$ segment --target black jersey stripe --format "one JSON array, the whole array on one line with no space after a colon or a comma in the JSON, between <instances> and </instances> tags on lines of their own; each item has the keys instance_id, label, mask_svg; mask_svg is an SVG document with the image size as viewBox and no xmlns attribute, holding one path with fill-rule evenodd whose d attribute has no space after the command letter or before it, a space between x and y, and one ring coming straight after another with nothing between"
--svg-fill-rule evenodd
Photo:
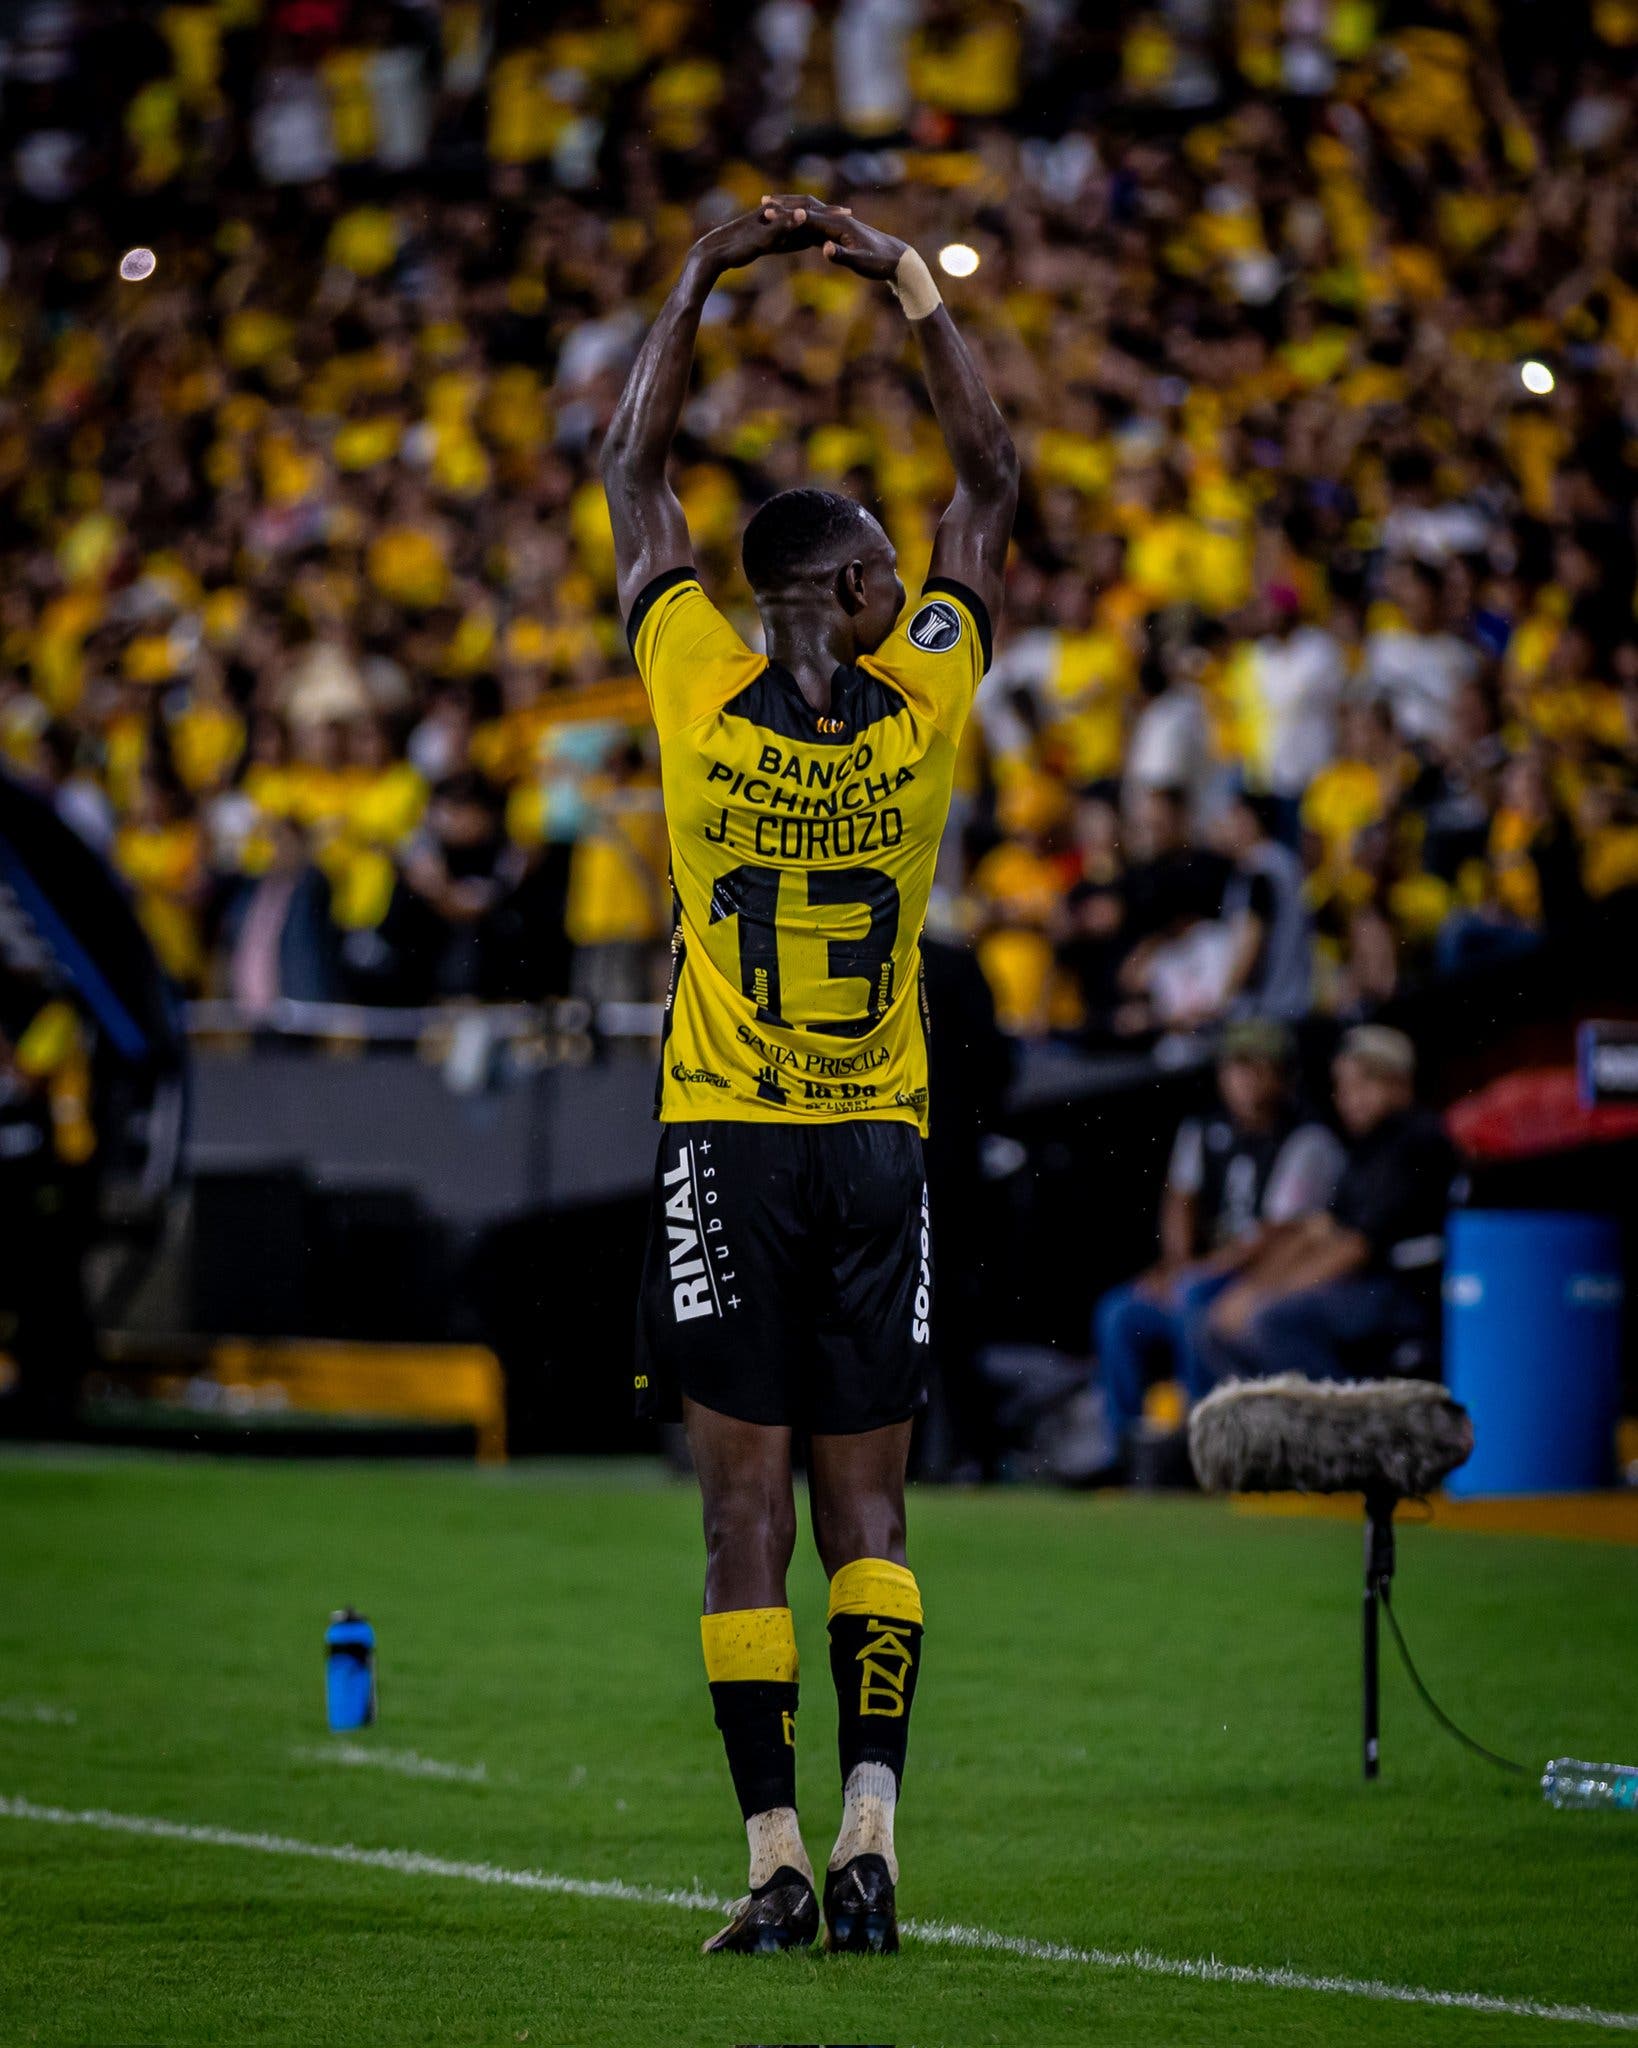
<instances>
[{"instance_id":1,"label":"black jersey stripe","mask_svg":"<svg viewBox=\"0 0 1638 2048\"><path fill-rule=\"evenodd\" d=\"M923 587L923 597L942 590L957 598L971 615L977 628L983 657L983 671L988 672L993 656L993 635L991 621L986 604L970 587L955 579L947 577L935 577L928 580Z\"/></svg>"},{"instance_id":2,"label":"black jersey stripe","mask_svg":"<svg viewBox=\"0 0 1638 2048\"><path fill-rule=\"evenodd\" d=\"M682 935L682 909L680 899L673 887L673 944L667 990L663 1005L658 1060L654 1086L653 1117L657 1122L662 1116L666 1061L674 1020L675 1009L686 959L686 945Z\"/></svg>"},{"instance_id":3,"label":"black jersey stripe","mask_svg":"<svg viewBox=\"0 0 1638 2048\"><path fill-rule=\"evenodd\" d=\"M833 675L830 711L818 712L807 702L789 669L770 661L763 671L723 706L723 714L740 717L781 737L811 745L851 746L869 726L906 712L905 699L886 683L862 670L838 666Z\"/></svg>"},{"instance_id":4,"label":"black jersey stripe","mask_svg":"<svg viewBox=\"0 0 1638 2048\"><path fill-rule=\"evenodd\" d=\"M680 584L699 581L697 571L691 566L680 566L661 573L650 580L639 593L633 603L626 622L626 636L634 658L637 639L642 623L653 606L665 592Z\"/></svg>"}]
</instances>

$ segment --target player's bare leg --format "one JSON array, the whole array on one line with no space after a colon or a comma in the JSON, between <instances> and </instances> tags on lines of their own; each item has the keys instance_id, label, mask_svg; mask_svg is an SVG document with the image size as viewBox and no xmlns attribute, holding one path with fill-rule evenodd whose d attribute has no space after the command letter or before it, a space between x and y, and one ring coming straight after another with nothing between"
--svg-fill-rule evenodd
<instances>
[{"instance_id":1,"label":"player's bare leg","mask_svg":"<svg viewBox=\"0 0 1638 2048\"><path fill-rule=\"evenodd\" d=\"M785 1586L796 1533L789 1430L745 1423L684 1400L684 1419L702 1493L707 1559L702 1641L716 1716L745 1821L750 1858L747 1896L737 1903L728 1925L704 1944L705 1952L764 1953L812 1943L819 1924L811 1864L800 1838L795 1791L796 1646Z\"/></svg>"},{"instance_id":2,"label":"player's bare leg","mask_svg":"<svg viewBox=\"0 0 1638 2048\"><path fill-rule=\"evenodd\" d=\"M912 1426L907 1422L855 1435L815 1436L812 1447L812 1511L816 1543L831 1585L829 1626L832 1670L838 1701L838 1743L845 1810L823 1888L827 1946L833 1950L892 1953L898 1948L895 1890L900 1871L894 1845L894 1817L902 1779L922 1638L923 1613L916 1581L905 1564L904 1486Z\"/></svg>"}]
</instances>

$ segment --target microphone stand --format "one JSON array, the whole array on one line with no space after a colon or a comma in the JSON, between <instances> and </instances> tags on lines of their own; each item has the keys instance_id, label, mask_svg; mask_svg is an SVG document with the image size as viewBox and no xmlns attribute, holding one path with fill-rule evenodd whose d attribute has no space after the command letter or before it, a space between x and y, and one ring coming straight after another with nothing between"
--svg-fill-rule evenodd
<instances>
[{"instance_id":1,"label":"microphone stand","mask_svg":"<svg viewBox=\"0 0 1638 2048\"><path fill-rule=\"evenodd\" d=\"M1375 1486L1365 1492L1364 1584L1363 1597L1363 1775L1368 1782L1380 1775L1379 1714L1379 1623L1381 1602L1386 1598L1395 1567L1395 1542L1393 1520L1397 1497L1387 1487Z\"/></svg>"}]
</instances>

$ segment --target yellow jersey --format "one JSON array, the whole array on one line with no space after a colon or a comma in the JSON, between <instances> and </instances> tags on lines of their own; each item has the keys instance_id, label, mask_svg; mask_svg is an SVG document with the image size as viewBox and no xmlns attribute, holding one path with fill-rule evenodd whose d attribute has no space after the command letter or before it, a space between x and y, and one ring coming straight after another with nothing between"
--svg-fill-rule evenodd
<instances>
[{"instance_id":1,"label":"yellow jersey","mask_svg":"<svg viewBox=\"0 0 1638 2048\"><path fill-rule=\"evenodd\" d=\"M847 1116L905 1121L927 1133L928 1077L919 942L955 775L957 747L991 651L988 613L972 591L934 579L877 651L835 671L829 707L811 708L788 670L751 650L706 596L692 570L675 570L650 582L631 610L629 637L656 723L677 916L657 1112L663 1122L710 1120L807 1123Z\"/></svg>"}]
</instances>

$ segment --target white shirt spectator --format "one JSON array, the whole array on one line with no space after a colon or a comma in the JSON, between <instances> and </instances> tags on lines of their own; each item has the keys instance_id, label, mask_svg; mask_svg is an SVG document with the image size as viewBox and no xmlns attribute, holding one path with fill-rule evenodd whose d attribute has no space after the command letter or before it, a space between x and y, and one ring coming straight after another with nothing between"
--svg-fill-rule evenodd
<instances>
[{"instance_id":1,"label":"white shirt spectator","mask_svg":"<svg viewBox=\"0 0 1638 2048\"><path fill-rule=\"evenodd\" d=\"M424 72L423 54L413 46L403 45L378 50L369 60L368 83L376 135L375 162L385 170L407 170L421 163L426 157L431 125L431 105Z\"/></svg>"},{"instance_id":2,"label":"white shirt spectator","mask_svg":"<svg viewBox=\"0 0 1638 2048\"><path fill-rule=\"evenodd\" d=\"M1202 921L1156 948L1148 967L1147 990L1155 1018L1162 1025L1192 1028L1200 1018L1220 1015L1225 1007L1235 952L1235 934L1226 921Z\"/></svg>"},{"instance_id":3,"label":"white shirt spectator","mask_svg":"<svg viewBox=\"0 0 1638 2048\"><path fill-rule=\"evenodd\" d=\"M850 132L865 137L888 134L904 125L911 107L906 42L921 13L917 0L842 0L832 34L836 102L839 121Z\"/></svg>"},{"instance_id":4,"label":"white shirt spectator","mask_svg":"<svg viewBox=\"0 0 1638 2048\"><path fill-rule=\"evenodd\" d=\"M1345 680L1341 651L1334 637L1320 626L1305 624L1286 637L1269 636L1254 643L1252 676L1262 712L1262 777L1266 786L1280 797L1300 797L1314 776L1334 758L1336 747L1335 717Z\"/></svg>"},{"instance_id":5,"label":"white shirt spectator","mask_svg":"<svg viewBox=\"0 0 1638 2048\"><path fill-rule=\"evenodd\" d=\"M1455 706L1465 685L1477 669L1476 651L1451 632L1420 634L1401 626L1374 631L1366 641L1363 675L1368 688L1387 699L1402 738L1441 747L1452 741Z\"/></svg>"},{"instance_id":6,"label":"white shirt spectator","mask_svg":"<svg viewBox=\"0 0 1638 2048\"><path fill-rule=\"evenodd\" d=\"M1126 754L1125 787L1128 794L1139 788L1177 788L1189 792L1192 808L1198 812L1211 769L1209 734L1204 708L1197 690L1191 685L1174 684L1147 702L1132 728Z\"/></svg>"},{"instance_id":7,"label":"white shirt spectator","mask_svg":"<svg viewBox=\"0 0 1638 2048\"><path fill-rule=\"evenodd\" d=\"M981 681L973 706L991 753L1000 758L1029 756L1034 730L1021 708L1021 700L1035 706L1038 722L1046 722L1045 690L1055 663L1060 637L1058 629L1040 626L1008 640Z\"/></svg>"},{"instance_id":8,"label":"white shirt spectator","mask_svg":"<svg viewBox=\"0 0 1638 2048\"><path fill-rule=\"evenodd\" d=\"M1391 554L1411 556L1438 568L1457 554L1476 554L1483 550L1491 537L1491 522L1481 510L1461 501L1434 506L1402 505L1390 510L1383 523L1382 544Z\"/></svg>"},{"instance_id":9,"label":"white shirt spectator","mask_svg":"<svg viewBox=\"0 0 1638 2048\"><path fill-rule=\"evenodd\" d=\"M782 106L788 106L799 90L802 70L812 41L814 17L812 8L802 0L763 0L754 17L753 28L766 62L764 77L770 96Z\"/></svg>"},{"instance_id":10,"label":"white shirt spectator","mask_svg":"<svg viewBox=\"0 0 1638 2048\"><path fill-rule=\"evenodd\" d=\"M568 396L625 362L633 352L647 324L641 312L620 311L595 320L587 320L574 327L564 342L558 361L555 388L559 395Z\"/></svg>"},{"instance_id":11,"label":"white shirt spectator","mask_svg":"<svg viewBox=\"0 0 1638 2048\"><path fill-rule=\"evenodd\" d=\"M273 186L313 183L331 173L335 163L329 104L321 84L313 72L288 65L268 72L252 126L252 149L263 181Z\"/></svg>"},{"instance_id":12,"label":"white shirt spectator","mask_svg":"<svg viewBox=\"0 0 1638 2048\"><path fill-rule=\"evenodd\" d=\"M62 203L72 198L83 183L84 138L70 129L37 129L18 142L12 156L17 183L31 198L44 203Z\"/></svg>"},{"instance_id":13,"label":"white shirt spectator","mask_svg":"<svg viewBox=\"0 0 1638 2048\"><path fill-rule=\"evenodd\" d=\"M116 834L116 821L111 804L98 785L88 776L74 775L63 783L55 793L54 806L58 816L86 843L98 851L106 853L112 845Z\"/></svg>"},{"instance_id":14,"label":"white shirt spectator","mask_svg":"<svg viewBox=\"0 0 1638 2048\"><path fill-rule=\"evenodd\" d=\"M1331 12L1329 0L1284 0L1280 54L1282 84L1286 92L1298 96L1321 97L1333 91L1337 66L1330 42Z\"/></svg>"}]
</instances>

